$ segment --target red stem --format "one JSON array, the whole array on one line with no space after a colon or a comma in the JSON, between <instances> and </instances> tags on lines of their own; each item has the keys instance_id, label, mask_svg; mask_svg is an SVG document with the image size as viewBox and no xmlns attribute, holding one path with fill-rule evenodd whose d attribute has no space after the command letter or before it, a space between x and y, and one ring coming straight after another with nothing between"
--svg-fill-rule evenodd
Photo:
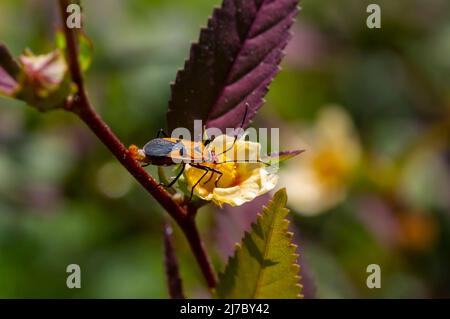
<instances>
[{"instance_id":1,"label":"red stem","mask_svg":"<svg viewBox=\"0 0 450 319\"><path fill-rule=\"evenodd\" d=\"M175 202L167 191L162 187L143 169L139 163L132 158L124 145L100 117L93 108L87 95L82 72L78 59L77 37L75 31L67 27L66 21L68 16L66 10L67 6L71 3L69 0L60 0L60 10L63 23L62 23L67 44L67 56L70 70L73 82L77 85L78 91L73 97L71 102L67 104L66 108L79 116L118 160L143 187L152 195L177 223L184 233L187 238L195 257L210 288L216 287L216 278L198 232L195 221L188 212L191 209L182 207Z\"/></svg>"},{"instance_id":2,"label":"red stem","mask_svg":"<svg viewBox=\"0 0 450 319\"><path fill-rule=\"evenodd\" d=\"M80 98L80 102L73 105L73 110L88 126L111 152L117 159L135 178L161 205L165 209L169 212L169 213L179 224L183 221L186 214L185 210L173 201L171 195L152 178L141 166L138 162L133 159L124 145L120 141L106 124L102 120L99 116L90 106L88 100L84 98Z\"/></svg>"}]
</instances>

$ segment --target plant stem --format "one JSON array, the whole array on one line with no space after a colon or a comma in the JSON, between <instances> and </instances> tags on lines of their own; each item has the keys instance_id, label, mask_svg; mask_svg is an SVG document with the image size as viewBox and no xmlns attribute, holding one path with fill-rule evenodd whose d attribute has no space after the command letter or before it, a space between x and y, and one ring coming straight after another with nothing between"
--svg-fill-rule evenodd
<instances>
[{"instance_id":1,"label":"plant stem","mask_svg":"<svg viewBox=\"0 0 450 319\"><path fill-rule=\"evenodd\" d=\"M92 108L89 104L89 100L80 97L80 102L73 106L74 107L73 111L81 118L118 160L135 178L168 212L178 223L182 222L186 214L185 210L173 201L171 195L161 186L143 169L139 163L132 158L126 148Z\"/></svg>"},{"instance_id":2,"label":"plant stem","mask_svg":"<svg viewBox=\"0 0 450 319\"><path fill-rule=\"evenodd\" d=\"M184 233L187 238L194 255L210 288L215 287L216 283L215 275L199 235L195 222L188 212L188 208L181 206L174 201L169 193L162 187L143 169L139 163L132 158L124 145L100 117L93 108L88 97L84 82L83 75L78 58L78 44L76 31L67 27L66 21L69 14L66 11L67 6L72 2L68 0L59 0L62 23L66 41L67 51L67 58L72 79L78 90L66 107L66 109L78 115L83 122L88 126L117 159L129 172L158 202L169 214L176 222Z\"/></svg>"}]
</instances>

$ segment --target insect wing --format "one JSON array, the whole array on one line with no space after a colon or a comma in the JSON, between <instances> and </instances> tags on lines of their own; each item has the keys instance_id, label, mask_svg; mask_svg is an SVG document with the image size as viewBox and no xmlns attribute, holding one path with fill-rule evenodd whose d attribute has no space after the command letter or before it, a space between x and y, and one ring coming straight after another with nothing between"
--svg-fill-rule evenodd
<instances>
[{"instance_id":1,"label":"insect wing","mask_svg":"<svg viewBox=\"0 0 450 319\"><path fill-rule=\"evenodd\" d=\"M177 143L164 139L154 139L147 143L144 147L144 151L147 156L152 157L162 157L170 155Z\"/></svg>"}]
</instances>

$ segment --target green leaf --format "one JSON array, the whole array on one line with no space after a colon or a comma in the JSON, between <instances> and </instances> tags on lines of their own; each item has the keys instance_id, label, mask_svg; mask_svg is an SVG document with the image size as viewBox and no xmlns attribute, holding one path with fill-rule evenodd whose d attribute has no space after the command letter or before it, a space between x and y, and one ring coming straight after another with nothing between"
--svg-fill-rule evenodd
<instances>
[{"instance_id":1,"label":"green leaf","mask_svg":"<svg viewBox=\"0 0 450 319\"><path fill-rule=\"evenodd\" d=\"M297 263L296 245L291 242L293 234L287 231L289 223L285 218L289 211L285 208L287 200L286 190L282 189L275 194L272 200L258 217L256 224L253 224L250 232L245 234L243 241L237 248L234 256L230 258L229 262L223 274L219 275L219 282L216 289L217 298L231 299L246 298L244 299L279 298L302 298L301 291L302 287L299 283L299 273L300 267Z\"/></svg>"},{"instance_id":2,"label":"green leaf","mask_svg":"<svg viewBox=\"0 0 450 319\"><path fill-rule=\"evenodd\" d=\"M83 72L86 72L90 67L92 62L93 50L93 45L90 39L83 33L79 33L79 59L81 67Z\"/></svg>"},{"instance_id":3,"label":"green leaf","mask_svg":"<svg viewBox=\"0 0 450 319\"><path fill-rule=\"evenodd\" d=\"M60 31L56 31L55 36L55 43L56 47L63 51L66 49L66 41L65 37L64 32Z\"/></svg>"},{"instance_id":4,"label":"green leaf","mask_svg":"<svg viewBox=\"0 0 450 319\"><path fill-rule=\"evenodd\" d=\"M94 51L92 42L88 36L82 32L78 32L79 53L78 56L80 65L83 72L86 72L90 68L92 61L93 51ZM63 51L66 49L66 41L64 33L61 31L57 31L55 37L55 42L57 47Z\"/></svg>"}]
</instances>

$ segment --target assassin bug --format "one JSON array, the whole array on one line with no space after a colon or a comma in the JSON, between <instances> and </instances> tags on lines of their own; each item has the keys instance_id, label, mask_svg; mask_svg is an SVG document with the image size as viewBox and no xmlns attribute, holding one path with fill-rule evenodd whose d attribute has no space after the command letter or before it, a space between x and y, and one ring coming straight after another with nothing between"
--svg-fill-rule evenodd
<instances>
[{"instance_id":1,"label":"assassin bug","mask_svg":"<svg viewBox=\"0 0 450 319\"><path fill-rule=\"evenodd\" d=\"M197 169L205 171L199 179L193 186L191 190L190 198L192 198L195 187L211 172L211 175L205 184L211 181L215 173L219 176L214 181L216 188L223 174L220 170L204 165L205 164L221 164L225 162L218 162L218 156L226 153L232 150L239 136L237 133L234 137L234 140L231 146L219 154L215 154L214 151L208 150L207 145L212 141L208 139L202 142L197 142L173 138L169 137L162 129L158 132L157 137L145 144L142 150L138 150L137 146L131 146L129 150L135 158L144 163L144 166L152 165L161 166L168 166L180 164L183 166L177 176L167 185L160 184L166 187L172 187L182 175L187 164ZM248 110L248 104L246 104L245 112L242 121L241 130L245 122ZM140 151L141 155L135 155Z\"/></svg>"}]
</instances>

